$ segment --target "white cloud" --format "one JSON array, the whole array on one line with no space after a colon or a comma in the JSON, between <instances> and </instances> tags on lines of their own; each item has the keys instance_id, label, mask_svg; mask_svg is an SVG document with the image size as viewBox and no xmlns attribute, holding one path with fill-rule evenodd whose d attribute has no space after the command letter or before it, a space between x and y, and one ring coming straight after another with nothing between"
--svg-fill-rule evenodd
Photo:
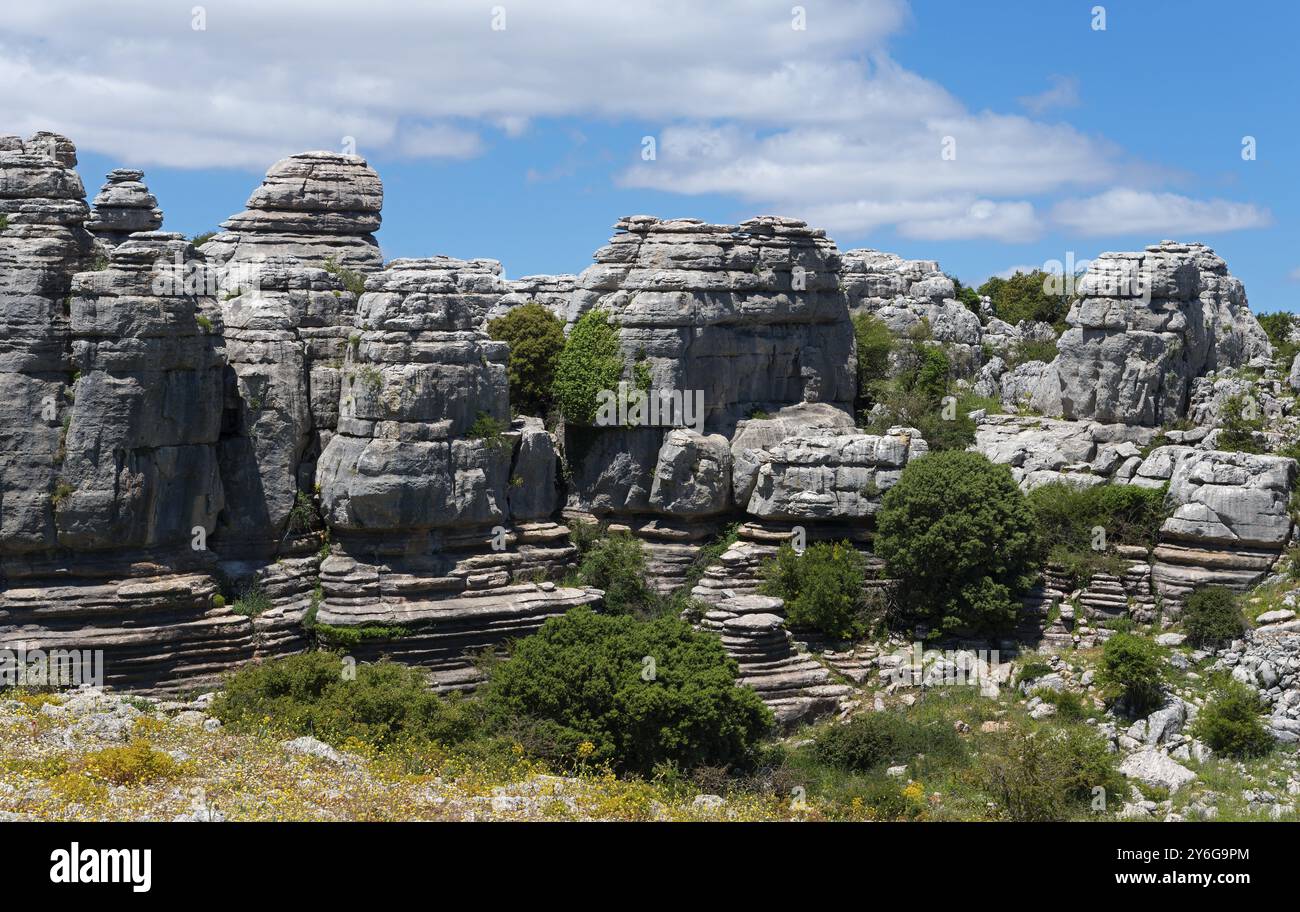
<instances>
[{"instance_id":1,"label":"white cloud","mask_svg":"<svg viewBox=\"0 0 1300 912\"><path fill-rule=\"evenodd\" d=\"M1205 234L1268 226L1272 220L1269 212L1254 205L1220 199L1198 200L1172 193L1161 193L1122 188L1115 188L1087 198L1063 200L1053 208L1052 217L1056 223L1085 235L1109 235L1132 234L1172 236Z\"/></svg>"},{"instance_id":2,"label":"white cloud","mask_svg":"<svg viewBox=\"0 0 1300 912\"><path fill-rule=\"evenodd\" d=\"M1033 115L1040 116L1050 110L1076 107L1079 103L1079 80L1075 77L1052 75L1049 79L1050 87L1042 92L1035 95L1023 96L1017 99L1018 103Z\"/></svg>"},{"instance_id":3,"label":"white cloud","mask_svg":"<svg viewBox=\"0 0 1300 912\"><path fill-rule=\"evenodd\" d=\"M19 133L54 128L85 148L137 165L236 166L260 172L276 159L300 149L341 148L350 136L361 154L468 159L499 143L527 142L533 123L553 117L644 124L658 137L658 160L639 163L631 147L621 184L684 194L725 194L759 209L798 216L837 232L862 233L887 226L917 240L988 238L1019 243L1042 235L1052 200L1116 185L1148 187L1166 175L1135 161L1107 139L1017 114L971 110L943 86L900 65L888 55L888 42L911 20L907 0L826 0L807 7L806 30L793 29L789 7L742 0L658 0L648 3L549 0L544 4L506 4L505 30L493 30L492 5L473 0L418 4L403 0L230 0L207 4L206 30L192 29L191 5L139 0L53 0L9 5L0 24L0 84L22 89L0 93L0 124ZM1180 225L1243 226L1261 214L1251 205L1150 194L1183 202ZM1047 91L1020 101L1032 113L1076 103L1077 81L1056 76ZM1107 193L1075 205L1075 211L1103 209L1102 219L1057 215L1058 224L1090 229L1105 218ZM527 180L555 179L584 165L574 158L529 169ZM1125 232L1146 232L1151 212L1139 204ZM956 144L954 161L940 156L947 138Z\"/></svg>"},{"instance_id":4,"label":"white cloud","mask_svg":"<svg viewBox=\"0 0 1300 912\"><path fill-rule=\"evenodd\" d=\"M1288 274L1288 278L1292 281L1300 282L1300 267L1297 267Z\"/></svg>"}]
</instances>

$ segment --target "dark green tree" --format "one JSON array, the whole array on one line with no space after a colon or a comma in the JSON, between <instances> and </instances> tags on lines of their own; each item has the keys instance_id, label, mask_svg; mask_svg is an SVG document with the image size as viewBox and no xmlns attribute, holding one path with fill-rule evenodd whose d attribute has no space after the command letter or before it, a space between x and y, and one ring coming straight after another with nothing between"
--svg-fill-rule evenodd
<instances>
[{"instance_id":1,"label":"dark green tree","mask_svg":"<svg viewBox=\"0 0 1300 912\"><path fill-rule=\"evenodd\" d=\"M1042 552L1031 513L1007 466L993 464L982 455L963 450L931 454L907 465L896 485L887 492L877 517L876 553L886 561L889 575L900 580L899 595L900 605L911 618L935 623L943 630L993 632L1009 629L1017 621L1020 597L1035 581L1041 569Z\"/></svg>"}]
</instances>

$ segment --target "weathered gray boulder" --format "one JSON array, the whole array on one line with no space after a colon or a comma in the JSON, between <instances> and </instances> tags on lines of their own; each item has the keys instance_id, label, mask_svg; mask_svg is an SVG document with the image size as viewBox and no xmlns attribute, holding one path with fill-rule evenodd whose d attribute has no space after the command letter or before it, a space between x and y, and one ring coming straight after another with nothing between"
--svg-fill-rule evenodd
<instances>
[{"instance_id":1,"label":"weathered gray boulder","mask_svg":"<svg viewBox=\"0 0 1300 912\"><path fill-rule=\"evenodd\" d=\"M1071 327L1058 341L1059 355L1053 365L1058 374L1062 417L1152 426L1167 424L1186 416L1191 383L1197 377L1215 369L1243 365L1271 350L1266 335L1250 312L1242 283L1230 274L1224 261L1203 245L1164 241L1138 253L1104 253L1095 260L1078 284L1081 297L1067 316Z\"/></svg>"},{"instance_id":2,"label":"weathered gray boulder","mask_svg":"<svg viewBox=\"0 0 1300 912\"><path fill-rule=\"evenodd\" d=\"M1177 464L1170 479L1169 501L1175 510L1161 527L1162 537L1230 545L1281 547L1290 535L1291 525L1288 504L1296 472L1296 462L1290 458L1219 451L1195 451L1185 455Z\"/></svg>"},{"instance_id":3,"label":"weathered gray boulder","mask_svg":"<svg viewBox=\"0 0 1300 912\"><path fill-rule=\"evenodd\" d=\"M794 521L817 520L850 521L864 518L876 512L885 491L894 485L908 462L925 454L929 449L916 430L908 428L892 428L884 435L863 434L795 437L757 452L758 467L752 493L745 508L749 514L759 518Z\"/></svg>"},{"instance_id":4,"label":"weathered gray boulder","mask_svg":"<svg viewBox=\"0 0 1300 912\"><path fill-rule=\"evenodd\" d=\"M1154 436L1155 430L1125 425L1105 425L1089 422L1074 422L1028 416L986 415L977 423L974 449L996 463L1008 465L1018 483L1027 490L1052 482L1065 482L1081 485L1095 485L1111 480L1126 481L1141 463L1140 450Z\"/></svg>"}]
</instances>

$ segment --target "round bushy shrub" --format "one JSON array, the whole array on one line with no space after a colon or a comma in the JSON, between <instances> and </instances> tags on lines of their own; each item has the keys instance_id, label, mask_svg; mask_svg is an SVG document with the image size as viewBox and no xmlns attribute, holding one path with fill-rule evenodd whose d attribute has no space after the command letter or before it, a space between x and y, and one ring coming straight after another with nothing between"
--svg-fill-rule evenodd
<instances>
[{"instance_id":1,"label":"round bushy shrub","mask_svg":"<svg viewBox=\"0 0 1300 912\"><path fill-rule=\"evenodd\" d=\"M657 602L655 595L645 581L646 562L641 542L628 532L615 532L591 542L584 548L578 571L582 584L604 590L604 607L608 614L649 614L655 609Z\"/></svg>"},{"instance_id":2,"label":"round bushy shrub","mask_svg":"<svg viewBox=\"0 0 1300 912\"><path fill-rule=\"evenodd\" d=\"M783 544L775 557L764 566L761 592L784 599L788 624L794 629L815 630L840 639L846 639L865 634L869 623L864 592L865 558L848 542L811 544L800 556L789 543Z\"/></svg>"},{"instance_id":3,"label":"round bushy shrub","mask_svg":"<svg viewBox=\"0 0 1300 912\"><path fill-rule=\"evenodd\" d=\"M832 726L815 735L812 751L816 760L827 765L863 772L888 764L904 763L919 754L938 759L954 759L962 755L964 749L959 736L950 725L921 725L897 713L881 711L857 715L846 723Z\"/></svg>"},{"instance_id":4,"label":"round bushy shrub","mask_svg":"<svg viewBox=\"0 0 1300 912\"><path fill-rule=\"evenodd\" d=\"M593 426L599 407L599 394L604 390L616 391L623 372L624 361L619 344L616 326L606 311L593 309L581 317L572 328L556 363L552 397L567 422L581 426Z\"/></svg>"},{"instance_id":5,"label":"round bushy shrub","mask_svg":"<svg viewBox=\"0 0 1300 912\"><path fill-rule=\"evenodd\" d=\"M498 726L520 740L534 755L567 763L579 759L608 763L617 770L649 774L663 763L687 770L699 766L746 766L754 759L760 740L772 727L772 714L753 690L736 685L737 666L716 637L698 632L679 619L664 616L647 622L628 616L600 615L583 606L546 622L538 633L516 642L509 658L494 667L484 695L488 711Z\"/></svg>"},{"instance_id":6,"label":"round bushy shrub","mask_svg":"<svg viewBox=\"0 0 1300 912\"><path fill-rule=\"evenodd\" d=\"M534 301L510 310L505 316L491 321L487 326L491 339L508 342L510 348L508 370L511 405L518 414L545 417L552 406L552 391L558 358L565 345L563 323L546 308Z\"/></svg>"},{"instance_id":7,"label":"round bushy shrub","mask_svg":"<svg viewBox=\"0 0 1300 912\"><path fill-rule=\"evenodd\" d=\"M1257 692L1244 683L1228 678L1219 684L1212 696L1201 709L1193 725L1193 734L1217 753L1239 758L1257 757L1267 753L1273 745L1273 740L1260 717L1261 702Z\"/></svg>"},{"instance_id":8,"label":"round bushy shrub","mask_svg":"<svg viewBox=\"0 0 1300 912\"><path fill-rule=\"evenodd\" d=\"M1107 640L1103 649L1098 672L1098 680L1109 689L1111 698L1122 698L1131 714L1144 715L1160 706L1163 694L1163 651L1154 641L1132 633L1117 633Z\"/></svg>"},{"instance_id":9,"label":"round bushy shrub","mask_svg":"<svg viewBox=\"0 0 1300 912\"><path fill-rule=\"evenodd\" d=\"M913 619L931 621L947 632L970 631L997 632L1015 624L1020 608L1019 597L1033 584L1040 570L1041 551L1031 512L1006 466L995 465L979 454L961 450L930 454L909 464L884 498L877 519L876 553L886 561L890 575L900 580L899 604Z\"/></svg>"},{"instance_id":10,"label":"round bushy shrub","mask_svg":"<svg viewBox=\"0 0 1300 912\"><path fill-rule=\"evenodd\" d=\"M1181 620L1183 628L1190 642L1197 646L1220 645L1240 636L1245 628L1245 622L1234 593L1223 587L1211 586L1196 590L1186 601Z\"/></svg>"},{"instance_id":11,"label":"round bushy shrub","mask_svg":"<svg viewBox=\"0 0 1300 912\"><path fill-rule=\"evenodd\" d=\"M468 740L478 732L480 722L476 705L467 699L441 697L430 690L425 675L417 669L388 662L356 665L353 679L340 655L323 651L313 651L243 668L233 675L212 705L211 714L235 730L256 730L269 725L286 732L309 735L339 747L353 739L382 748L401 742L430 741L449 745Z\"/></svg>"}]
</instances>

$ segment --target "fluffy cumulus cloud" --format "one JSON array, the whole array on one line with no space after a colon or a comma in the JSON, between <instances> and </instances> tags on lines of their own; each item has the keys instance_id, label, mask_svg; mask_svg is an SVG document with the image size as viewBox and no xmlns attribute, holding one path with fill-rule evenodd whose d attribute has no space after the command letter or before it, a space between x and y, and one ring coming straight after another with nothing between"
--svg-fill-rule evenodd
<instances>
[{"instance_id":1,"label":"fluffy cumulus cloud","mask_svg":"<svg viewBox=\"0 0 1300 912\"><path fill-rule=\"evenodd\" d=\"M215 0L207 4L150 0L52 0L8 6L0 26L0 83L21 89L0 94L0 123L15 133L55 128L83 146L143 165L264 167L280 156L307 148L346 148L350 137L360 152L419 158L472 158L498 142L526 142L532 121L558 117L651 124L658 144L654 161L635 159L618 178L624 185L687 194L726 194L760 209L799 215L834 231L860 233L887 226L916 239L1033 240L1055 221L1083 231L1125 203L1104 194L1053 210L1050 199L1098 192L1132 176L1121 149L1103 138L1034 118L1077 103L1081 87L1071 77L1053 76L1045 93L1019 99L1027 115L972 111L944 87L896 63L888 43L910 20L906 0L830 0L798 7L731 0L618 3L573 0L521 3L454 0L419 5L405 0ZM1252 206L1158 195L1159 208L1134 206L1154 233L1246 227L1262 217Z\"/></svg>"},{"instance_id":2,"label":"fluffy cumulus cloud","mask_svg":"<svg viewBox=\"0 0 1300 912\"><path fill-rule=\"evenodd\" d=\"M1265 227L1272 222L1268 211L1251 204L1233 202L1221 199L1199 200L1172 193L1161 193L1122 188L1115 188L1087 198L1063 200L1054 207L1053 216L1058 223L1083 235L1151 234L1161 232L1173 235L1194 235L1209 232Z\"/></svg>"}]
</instances>

